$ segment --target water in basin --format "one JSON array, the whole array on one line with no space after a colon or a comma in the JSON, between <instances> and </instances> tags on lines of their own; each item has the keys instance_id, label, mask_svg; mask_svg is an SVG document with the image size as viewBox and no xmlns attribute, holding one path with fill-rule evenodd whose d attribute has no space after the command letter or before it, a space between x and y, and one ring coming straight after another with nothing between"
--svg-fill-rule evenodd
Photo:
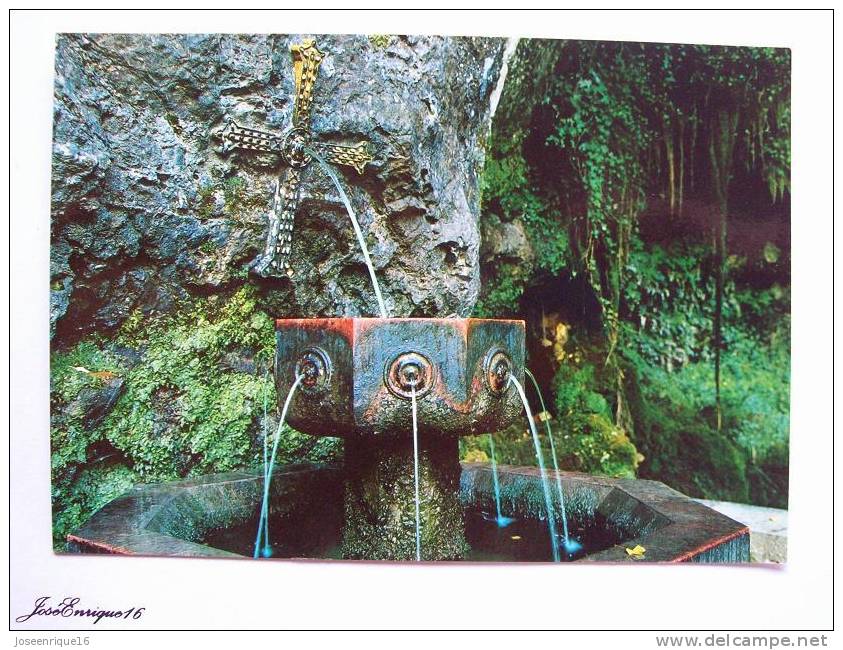
<instances>
[{"instance_id":1,"label":"water in basin","mask_svg":"<svg viewBox=\"0 0 843 650\"><path fill-rule=\"evenodd\" d=\"M466 537L471 550L463 560L479 562L554 562L554 555L547 531L547 521L515 517L507 527L499 527L495 513L469 509L464 512ZM340 551L341 517L329 513L322 517L277 517L269 523L275 533L271 541L271 558L342 559ZM595 519L572 527L568 534L581 545L572 554L561 548L561 561L575 561L589 554L606 549L621 542L608 528ZM257 514L254 518L232 527L209 531L202 542L210 546L245 556L252 556L254 545L254 532L258 521Z\"/></svg>"}]
</instances>

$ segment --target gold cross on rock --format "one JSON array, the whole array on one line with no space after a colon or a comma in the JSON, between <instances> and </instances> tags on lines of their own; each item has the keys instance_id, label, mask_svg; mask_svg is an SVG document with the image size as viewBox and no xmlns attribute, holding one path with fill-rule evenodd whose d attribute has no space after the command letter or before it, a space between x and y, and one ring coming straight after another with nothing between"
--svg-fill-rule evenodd
<instances>
[{"instance_id":1,"label":"gold cross on rock","mask_svg":"<svg viewBox=\"0 0 843 650\"><path fill-rule=\"evenodd\" d=\"M303 170L308 166L312 158L306 149L312 149L330 163L352 167L361 175L372 158L367 142L351 146L314 142L309 126L314 84L317 78L319 66L326 55L318 50L314 39L308 39L291 47L296 92L292 126L281 135L240 126L231 120L213 136L222 142L222 152L226 153L236 149L279 154L289 165L285 176L276 182L273 204L269 216L269 226L265 249L250 265L253 272L264 277L292 276L291 254L294 219L298 204L300 183Z\"/></svg>"}]
</instances>

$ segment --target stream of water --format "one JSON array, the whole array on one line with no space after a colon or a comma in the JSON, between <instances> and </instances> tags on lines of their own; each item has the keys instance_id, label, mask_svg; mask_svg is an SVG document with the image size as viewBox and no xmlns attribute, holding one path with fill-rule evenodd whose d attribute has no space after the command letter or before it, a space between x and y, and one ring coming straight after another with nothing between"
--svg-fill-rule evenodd
<instances>
[{"instance_id":1,"label":"stream of water","mask_svg":"<svg viewBox=\"0 0 843 650\"><path fill-rule=\"evenodd\" d=\"M556 530L556 526L555 517L546 469L539 439L533 416L523 388L514 375L510 374L509 378L509 382L513 383L517 390L522 401L531 431L541 476L541 480L547 514L549 534L551 539L551 545L554 562L560 562L560 556Z\"/></svg>"},{"instance_id":2,"label":"stream of water","mask_svg":"<svg viewBox=\"0 0 843 650\"><path fill-rule=\"evenodd\" d=\"M416 561L421 561L421 540L420 533L421 529L420 520L420 504L419 481L419 463L418 440L417 413L416 393L414 386L411 387L412 409L413 439L414 449L414 476L415 498L415 519L416 553Z\"/></svg>"},{"instance_id":3,"label":"stream of water","mask_svg":"<svg viewBox=\"0 0 843 650\"><path fill-rule=\"evenodd\" d=\"M544 421L547 437L550 442L550 446L555 474L555 479L561 512L561 516L563 527L563 546L566 552L570 554L574 553L580 549L581 545L575 540L570 537L569 532L568 521L561 478L559 470L558 459L550 425L546 415ZM531 381L540 402L542 413L548 414L541 390L535 377L529 369L525 368L525 372Z\"/></svg>"},{"instance_id":4,"label":"stream of water","mask_svg":"<svg viewBox=\"0 0 843 650\"><path fill-rule=\"evenodd\" d=\"M267 558L271 553L268 525L269 488L278 446L289 405L302 377L298 375L285 400L271 455L267 463L267 437L264 429L264 492L254 550L255 559L262 554ZM388 315L364 236L350 201L340 181L332 167L314 150L307 148L306 152L315 159L334 184L350 218L358 243L369 273L381 316L384 320ZM534 420L522 386L513 376L509 377L516 387L523 403L533 437L537 459L541 473L554 561L560 560L556 531L555 516L542 452ZM417 409L416 394L414 388L411 392L414 454L415 522L416 561L421 561L421 538ZM489 434L498 527L504 527L515 521L502 515L500 490L493 437ZM550 441L563 522L565 549L570 553L567 521L555 447L548 424L548 437ZM533 374L526 370L536 389L544 411L544 402ZM264 395L264 421L266 424L266 399Z\"/></svg>"},{"instance_id":5,"label":"stream of water","mask_svg":"<svg viewBox=\"0 0 843 650\"><path fill-rule=\"evenodd\" d=\"M297 375L294 382L289 391L284 403L276 433L268 466L265 470L264 479L264 487L260 518L254 548L254 558L260 557L261 547L260 542L265 530L267 529L269 508L269 492L272 473L282 432L289 406L296 390L304 375ZM266 538L265 549L270 548L267 532Z\"/></svg>"},{"instance_id":6,"label":"stream of water","mask_svg":"<svg viewBox=\"0 0 843 650\"><path fill-rule=\"evenodd\" d=\"M363 256L368 269L372 284L378 303L381 318L388 319L388 315L378 282L365 240L350 201L343 188L336 174L330 165L316 152L308 148L306 152L314 157L332 181L341 197L351 221Z\"/></svg>"},{"instance_id":7,"label":"stream of water","mask_svg":"<svg viewBox=\"0 0 843 650\"><path fill-rule=\"evenodd\" d=\"M493 478L493 482L496 505L496 522L498 526L502 528L507 526L514 522L514 518L503 516L501 504L501 495L496 458L496 453L493 434L488 433L491 457L491 463Z\"/></svg>"},{"instance_id":8,"label":"stream of water","mask_svg":"<svg viewBox=\"0 0 843 650\"><path fill-rule=\"evenodd\" d=\"M316 152L311 149L305 149L309 154L313 156L332 181L338 192L350 218L363 256L368 269L374 291L377 299L381 317L387 319L388 315L378 282L363 234L350 201L332 167ZM420 517L418 432L417 421L417 407L415 389L412 388L412 405L414 457L415 511L416 561L421 561L421 530Z\"/></svg>"},{"instance_id":9,"label":"stream of water","mask_svg":"<svg viewBox=\"0 0 843 650\"><path fill-rule=\"evenodd\" d=\"M268 448L268 407L267 409L269 379L266 373L264 377L265 384L263 394L263 471L264 485L268 480L269 457ZM260 519L263 523L264 539L261 554L264 557L270 557L272 553L272 548L270 543L269 532L268 517L264 517L264 512L262 506Z\"/></svg>"},{"instance_id":10,"label":"stream of water","mask_svg":"<svg viewBox=\"0 0 843 650\"><path fill-rule=\"evenodd\" d=\"M493 434L489 433L488 435L490 447L491 459L491 464L493 476L493 483L495 496L497 521L500 523L502 516L500 490L497 468L496 457Z\"/></svg>"},{"instance_id":11,"label":"stream of water","mask_svg":"<svg viewBox=\"0 0 843 650\"><path fill-rule=\"evenodd\" d=\"M253 556L257 559L261 554L267 558L271 553L268 529L268 512L270 480L276 456L278 445L289 405L296 389L302 378L298 375L285 400L271 455L267 464L267 454L266 431L264 431L264 492ZM306 152L316 160L333 183L337 190L349 216L362 254L367 267L378 304L381 318L387 319L388 315L364 236L350 201L332 167L315 151L308 148ZM416 561L421 561L421 534L420 511L418 437L416 393L412 389L412 406L414 458ZM264 420L266 423L266 403L264 403ZM260 547L263 538L263 548Z\"/></svg>"}]
</instances>

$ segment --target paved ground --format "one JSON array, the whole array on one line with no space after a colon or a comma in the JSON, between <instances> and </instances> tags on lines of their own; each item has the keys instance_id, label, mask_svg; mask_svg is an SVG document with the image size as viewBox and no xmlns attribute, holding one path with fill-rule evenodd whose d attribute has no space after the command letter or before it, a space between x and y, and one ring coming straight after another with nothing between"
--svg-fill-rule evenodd
<instances>
[{"instance_id":1,"label":"paved ground","mask_svg":"<svg viewBox=\"0 0 843 650\"><path fill-rule=\"evenodd\" d=\"M738 503L697 499L701 503L729 517L750 527L750 553L752 562L763 562L782 563L786 562L787 544L788 511Z\"/></svg>"}]
</instances>

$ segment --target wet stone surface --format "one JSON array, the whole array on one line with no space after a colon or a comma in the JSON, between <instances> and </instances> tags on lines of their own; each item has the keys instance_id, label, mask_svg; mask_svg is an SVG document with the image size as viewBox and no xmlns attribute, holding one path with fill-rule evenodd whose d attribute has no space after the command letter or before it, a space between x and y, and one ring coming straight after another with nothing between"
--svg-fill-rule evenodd
<instances>
[{"instance_id":1,"label":"wet stone surface","mask_svg":"<svg viewBox=\"0 0 843 650\"><path fill-rule=\"evenodd\" d=\"M60 422L65 418L80 418L87 429L94 429L101 423L114 407L125 389L124 380L118 376L105 381L102 386L83 388L74 400L67 404L61 412L54 413L53 418L56 423Z\"/></svg>"},{"instance_id":2,"label":"wet stone surface","mask_svg":"<svg viewBox=\"0 0 843 650\"><path fill-rule=\"evenodd\" d=\"M411 440L380 441L374 446L370 440L347 439L345 451L345 518L341 554L346 559L369 559L414 560L416 556L413 444ZM437 439L435 445L419 445L421 560L453 560L465 558L469 549L465 539L463 513L459 498L460 465L458 461L457 438Z\"/></svg>"}]
</instances>

